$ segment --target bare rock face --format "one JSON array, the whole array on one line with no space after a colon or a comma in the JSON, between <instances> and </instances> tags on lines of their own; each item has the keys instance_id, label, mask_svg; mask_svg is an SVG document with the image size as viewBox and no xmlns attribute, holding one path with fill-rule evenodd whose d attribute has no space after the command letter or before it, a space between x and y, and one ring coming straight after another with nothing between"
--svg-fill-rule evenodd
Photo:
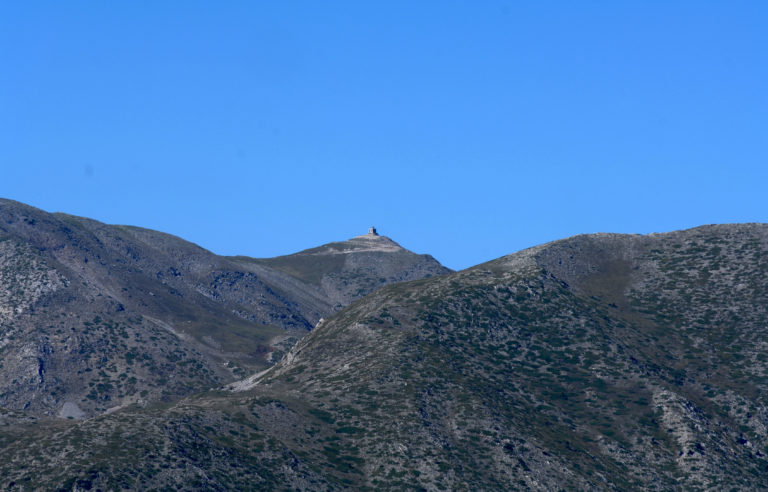
<instances>
[{"instance_id":1,"label":"bare rock face","mask_svg":"<svg viewBox=\"0 0 768 492\"><path fill-rule=\"evenodd\" d=\"M432 259L428 269L402 258L423 258L400 248L378 252L368 260L387 263L390 269L383 275L378 267L358 257L355 283L365 286L344 295L270 265L270 260L220 257L193 244L168 234L135 227L106 225L93 220L62 214L51 214L10 200L0 200L0 407L21 410L33 415L90 416L132 404L145 405L154 401L170 402L189 394L217 386L271 365L319 320L373 290L395 280L449 271ZM338 255L338 271L332 265L323 271L324 275L344 275L345 253ZM397 255L397 260L387 260L388 255ZM302 266L313 268L311 260Z\"/></svg>"}]
</instances>

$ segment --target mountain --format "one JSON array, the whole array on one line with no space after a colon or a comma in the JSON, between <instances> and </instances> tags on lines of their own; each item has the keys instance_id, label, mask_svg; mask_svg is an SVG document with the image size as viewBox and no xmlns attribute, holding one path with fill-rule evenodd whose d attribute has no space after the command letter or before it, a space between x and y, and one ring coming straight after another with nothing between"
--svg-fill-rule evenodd
<instances>
[{"instance_id":1,"label":"mountain","mask_svg":"<svg viewBox=\"0 0 768 492\"><path fill-rule=\"evenodd\" d=\"M85 421L34 419L14 411L0 414L0 474L5 486L71 490L77 488L163 488L336 490L340 489L505 490L752 490L768 488L768 275L768 224L716 225L648 236L607 234L579 236L535 247L456 273L385 286L323 321L270 369L216 391L195 395L170 405L135 406Z\"/></svg>"},{"instance_id":2,"label":"mountain","mask_svg":"<svg viewBox=\"0 0 768 492\"><path fill-rule=\"evenodd\" d=\"M275 286L286 283L286 274L309 288L323 302L308 309L305 318L311 329L320 319L317 314L334 312L387 284L430 277L452 272L429 255L417 255L407 250L389 238L378 234L372 227L368 234L355 237L343 242L334 242L289 255L263 259L240 257L230 258L234 262L260 272L266 277L271 270L285 274L272 279Z\"/></svg>"},{"instance_id":3,"label":"mountain","mask_svg":"<svg viewBox=\"0 0 768 492\"><path fill-rule=\"evenodd\" d=\"M325 246L304 252L274 259L224 258L174 236L136 227L107 225L93 220L59 213L51 214L17 202L0 199L0 407L24 411L29 415L91 416L134 403L143 405L153 401L174 401L180 397L228 382L269 366L324 317L381 286L400 279L420 278L450 272L430 256L411 253L387 238L373 234Z\"/></svg>"},{"instance_id":4,"label":"mountain","mask_svg":"<svg viewBox=\"0 0 768 492\"><path fill-rule=\"evenodd\" d=\"M430 277L451 272L428 255L415 255L387 237L378 235L372 227L368 234L356 237L344 242L335 242L287 256L264 259L250 259L251 262L269 267L295 277L305 283L319 288L325 298L330 300L333 309L337 310L387 284Z\"/></svg>"}]
</instances>

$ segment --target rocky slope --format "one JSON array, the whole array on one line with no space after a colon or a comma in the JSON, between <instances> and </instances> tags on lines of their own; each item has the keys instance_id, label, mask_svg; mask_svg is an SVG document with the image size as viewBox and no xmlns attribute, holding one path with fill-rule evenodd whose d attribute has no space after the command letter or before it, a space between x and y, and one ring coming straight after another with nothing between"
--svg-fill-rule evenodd
<instances>
[{"instance_id":1,"label":"rocky slope","mask_svg":"<svg viewBox=\"0 0 768 492\"><path fill-rule=\"evenodd\" d=\"M218 392L197 395L170 406L134 407L82 422L28 420L24 415L7 413L0 420L1 475L7 486L23 489L35 482L45 488L198 487L220 491L229 488L487 490L751 490L768 488L768 281L768 224L706 226L682 232L644 236L603 234L576 237L533 248L455 274L386 286L324 321L271 369Z\"/></svg>"},{"instance_id":2,"label":"rocky slope","mask_svg":"<svg viewBox=\"0 0 768 492\"><path fill-rule=\"evenodd\" d=\"M449 272L430 257L412 253L402 248L362 252L354 247L335 256L337 263L324 264L322 273L308 281L295 273L314 266L312 258L291 270L289 259L262 260L220 257L180 238L138 227L114 226L64 214L51 214L10 200L0 200L0 407L25 411L31 415L90 416L133 403L145 404L152 401L173 401L184 395L214 387L270 365L321 319L374 289L400 278L416 278ZM323 283L324 278L333 278L340 286ZM367 242L392 242L378 236ZM282 267L269 266L274 260Z\"/></svg>"}]
</instances>

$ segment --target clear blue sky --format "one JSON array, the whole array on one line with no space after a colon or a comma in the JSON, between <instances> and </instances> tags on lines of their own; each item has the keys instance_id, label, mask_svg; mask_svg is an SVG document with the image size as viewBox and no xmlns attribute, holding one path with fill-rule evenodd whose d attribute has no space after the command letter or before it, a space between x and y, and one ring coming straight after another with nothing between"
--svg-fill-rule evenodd
<instances>
[{"instance_id":1,"label":"clear blue sky","mask_svg":"<svg viewBox=\"0 0 768 492\"><path fill-rule=\"evenodd\" d=\"M0 2L0 195L46 209L91 217L109 223L133 224L173 233L221 254L273 256L364 233L370 225L416 252L428 252L451 268L462 268L544 242L580 233L665 231L710 223L768 220L768 1L575 1L196 2L8 1Z\"/></svg>"}]
</instances>

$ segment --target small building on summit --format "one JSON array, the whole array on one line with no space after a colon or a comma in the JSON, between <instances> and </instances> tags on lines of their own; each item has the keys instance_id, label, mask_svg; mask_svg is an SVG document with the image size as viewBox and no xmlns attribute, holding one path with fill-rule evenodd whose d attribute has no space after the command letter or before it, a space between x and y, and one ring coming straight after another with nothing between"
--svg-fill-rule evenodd
<instances>
[{"instance_id":1,"label":"small building on summit","mask_svg":"<svg viewBox=\"0 0 768 492\"><path fill-rule=\"evenodd\" d=\"M378 235L377 231L375 227L372 226L369 228L368 235L378 236Z\"/></svg>"}]
</instances>

